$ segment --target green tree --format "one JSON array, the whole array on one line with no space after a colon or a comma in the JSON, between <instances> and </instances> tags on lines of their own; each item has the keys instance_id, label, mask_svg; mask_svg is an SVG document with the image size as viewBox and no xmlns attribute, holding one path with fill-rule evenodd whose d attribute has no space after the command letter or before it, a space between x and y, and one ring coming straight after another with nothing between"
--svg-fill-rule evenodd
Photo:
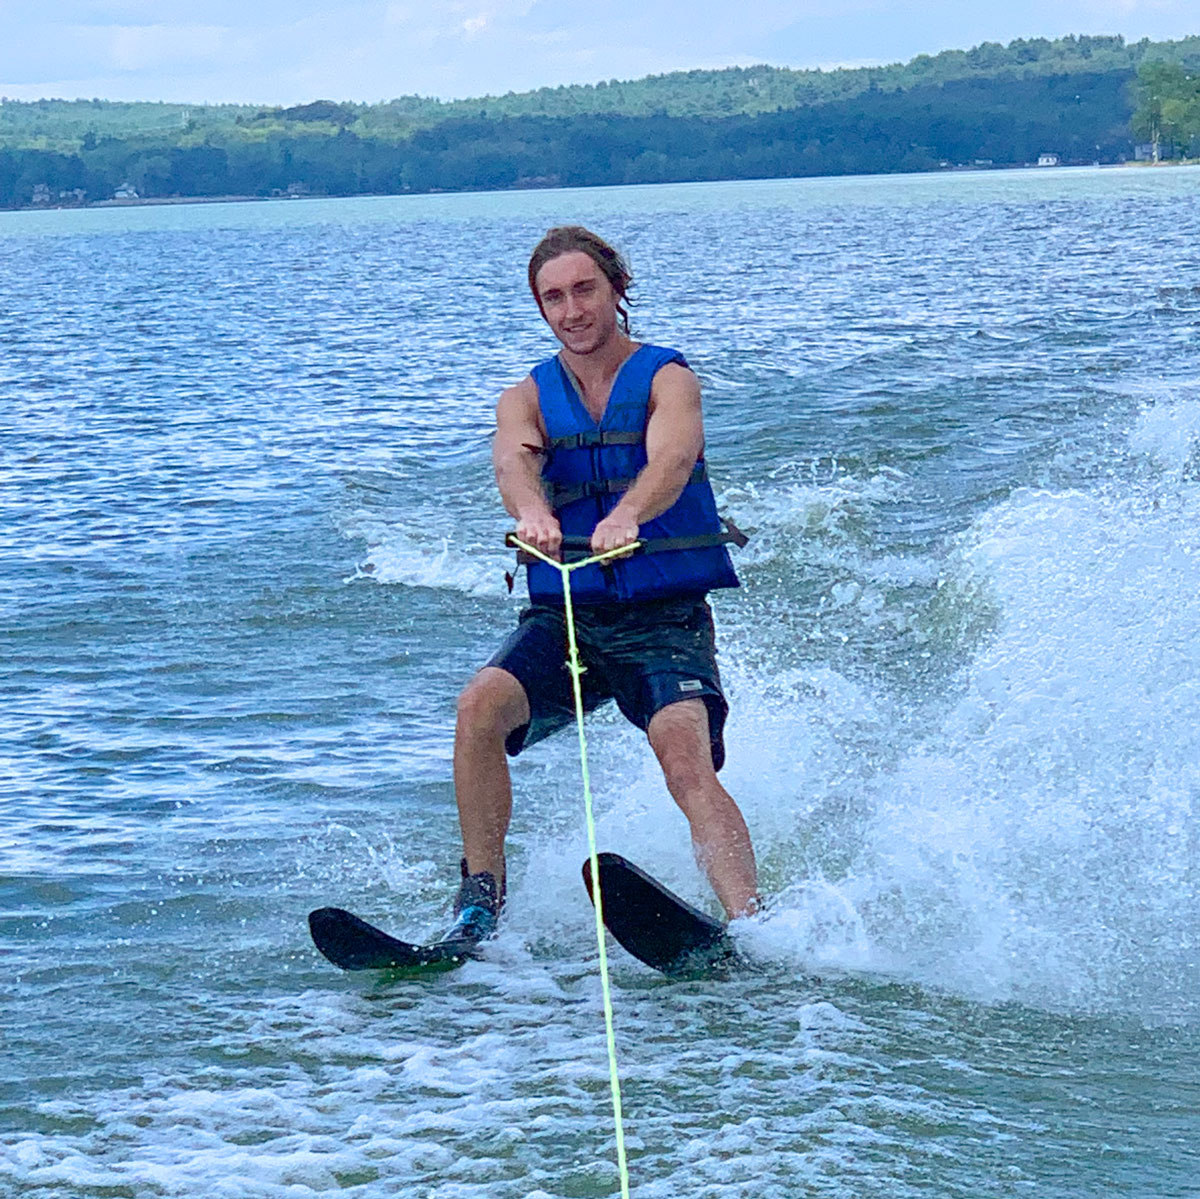
<instances>
[{"instance_id":1,"label":"green tree","mask_svg":"<svg viewBox=\"0 0 1200 1199\"><path fill-rule=\"evenodd\" d=\"M1164 154L1164 146L1182 152L1190 151L1200 138L1200 73L1177 63L1155 60L1144 62L1138 69L1135 91L1137 106L1131 119L1133 132L1151 143L1155 162Z\"/></svg>"}]
</instances>

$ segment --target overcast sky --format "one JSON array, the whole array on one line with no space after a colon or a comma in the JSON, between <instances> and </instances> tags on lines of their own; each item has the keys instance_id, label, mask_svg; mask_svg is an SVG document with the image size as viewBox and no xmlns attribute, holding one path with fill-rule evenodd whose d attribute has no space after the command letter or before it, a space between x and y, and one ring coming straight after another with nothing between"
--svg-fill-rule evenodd
<instances>
[{"instance_id":1,"label":"overcast sky","mask_svg":"<svg viewBox=\"0 0 1200 1199\"><path fill-rule=\"evenodd\" d=\"M0 95L23 100L49 97L291 104L319 99L378 101L405 94L458 98L613 78L627 79L679 69L764 63L794 67L856 66L906 60L918 54L1022 37L1121 33L1127 40L1176 38L1200 32L1199 0L759 0L592 0L195 0L0 0Z\"/></svg>"}]
</instances>

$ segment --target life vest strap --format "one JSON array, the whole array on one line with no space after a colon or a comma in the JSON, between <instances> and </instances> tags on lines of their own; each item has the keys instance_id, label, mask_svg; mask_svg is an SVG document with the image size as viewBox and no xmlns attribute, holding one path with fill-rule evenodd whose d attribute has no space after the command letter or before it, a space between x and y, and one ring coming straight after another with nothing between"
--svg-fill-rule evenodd
<instances>
[{"instance_id":1,"label":"life vest strap","mask_svg":"<svg viewBox=\"0 0 1200 1199\"><path fill-rule=\"evenodd\" d=\"M743 548L750 538L727 518L722 517L721 522L725 529L721 533L651 539L642 543L639 552L651 553L666 550L682 550L702 548L727 544L732 544L738 548Z\"/></svg>"},{"instance_id":2,"label":"life vest strap","mask_svg":"<svg viewBox=\"0 0 1200 1199\"><path fill-rule=\"evenodd\" d=\"M548 484L549 501L553 510L557 511L569 504L585 498L624 493L632 484L633 478L592 480L571 488ZM698 461L685 485L705 482L708 477L705 462Z\"/></svg>"},{"instance_id":3,"label":"life vest strap","mask_svg":"<svg viewBox=\"0 0 1200 1199\"><path fill-rule=\"evenodd\" d=\"M590 430L551 439L547 443L546 450L551 451L563 449L579 449L613 445L641 445L644 441L644 433L601 430Z\"/></svg>"}]
</instances>

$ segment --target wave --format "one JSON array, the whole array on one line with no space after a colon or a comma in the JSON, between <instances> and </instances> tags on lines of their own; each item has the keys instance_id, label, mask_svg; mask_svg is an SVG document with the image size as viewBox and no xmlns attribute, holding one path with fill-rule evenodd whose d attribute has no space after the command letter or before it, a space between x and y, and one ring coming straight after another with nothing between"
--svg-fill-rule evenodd
<instances>
[{"instance_id":1,"label":"wave","mask_svg":"<svg viewBox=\"0 0 1200 1199\"><path fill-rule=\"evenodd\" d=\"M367 579L380 584L451 591L477 597L503 597L509 593L505 573L513 568L513 555L474 545L455 545L448 535L432 541L429 534L415 534L374 515L358 514L347 519L342 528L343 534L352 539L360 539L366 543L366 556L347 581Z\"/></svg>"}]
</instances>

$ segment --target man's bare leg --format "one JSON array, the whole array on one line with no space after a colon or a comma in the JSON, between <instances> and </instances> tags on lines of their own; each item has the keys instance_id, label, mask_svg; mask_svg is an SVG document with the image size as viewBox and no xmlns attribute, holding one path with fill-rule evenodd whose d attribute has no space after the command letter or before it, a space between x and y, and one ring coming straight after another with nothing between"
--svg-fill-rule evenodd
<instances>
[{"instance_id":1,"label":"man's bare leg","mask_svg":"<svg viewBox=\"0 0 1200 1199\"><path fill-rule=\"evenodd\" d=\"M756 864L749 832L737 804L721 784L712 765L707 707L702 699L690 699L671 704L659 710L649 723L648 736L664 772L668 788L689 822L696 857L730 918L753 914L759 907Z\"/></svg>"},{"instance_id":2,"label":"man's bare leg","mask_svg":"<svg viewBox=\"0 0 1200 1199\"><path fill-rule=\"evenodd\" d=\"M469 873L489 872L501 884L505 876L504 843L511 816L512 790L505 748L506 736L529 720L530 709L525 691L514 676L497 667L484 667L472 678L459 697L454 752L454 783L465 854Z\"/></svg>"}]
</instances>

